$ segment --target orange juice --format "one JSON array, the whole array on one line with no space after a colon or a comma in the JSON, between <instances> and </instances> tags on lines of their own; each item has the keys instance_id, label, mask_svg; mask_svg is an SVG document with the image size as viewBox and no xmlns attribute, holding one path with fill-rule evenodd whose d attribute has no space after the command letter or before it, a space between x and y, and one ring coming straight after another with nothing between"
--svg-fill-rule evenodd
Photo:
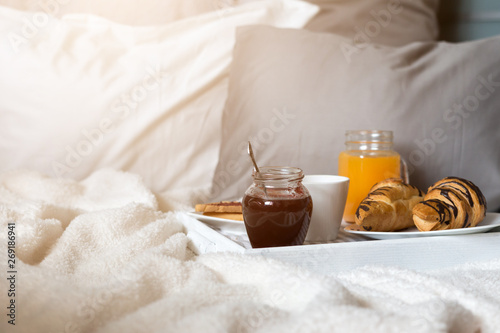
<instances>
[{"instance_id":1,"label":"orange juice","mask_svg":"<svg viewBox=\"0 0 500 333\"><path fill-rule=\"evenodd\" d=\"M347 200L344 212L344 219L348 222L354 222L354 218L357 208L362 200L367 196L371 187L376 183L387 178L400 177L400 157L398 153L392 150L380 151L361 151L352 150L341 152L339 156L338 169L338 174L350 178L348 194Z\"/></svg>"}]
</instances>

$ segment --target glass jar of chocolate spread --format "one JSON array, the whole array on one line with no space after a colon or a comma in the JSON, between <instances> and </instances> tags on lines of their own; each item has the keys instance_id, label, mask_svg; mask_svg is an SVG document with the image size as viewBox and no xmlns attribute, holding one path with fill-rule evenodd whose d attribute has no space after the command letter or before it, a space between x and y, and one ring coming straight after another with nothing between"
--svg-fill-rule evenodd
<instances>
[{"instance_id":1,"label":"glass jar of chocolate spread","mask_svg":"<svg viewBox=\"0 0 500 333\"><path fill-rule=\"evenodd\" d=\"M253 171L253 183L245 192L242 203L244 223L252 248L298 245L303 244L309 227L313 206L311 197L307 189L302 183L304 175L301 169L293 167L260 167L260 173Z\"/></svg>"}]
</instances>

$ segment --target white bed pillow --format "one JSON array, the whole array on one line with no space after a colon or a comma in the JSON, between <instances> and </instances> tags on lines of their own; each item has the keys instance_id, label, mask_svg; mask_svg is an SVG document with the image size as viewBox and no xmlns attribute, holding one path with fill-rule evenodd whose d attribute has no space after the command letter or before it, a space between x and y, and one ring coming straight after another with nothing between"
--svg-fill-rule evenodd
<instances>
[{"instance_id":1,"label":"white bed pillow","mask_svg":"<svg viewBox=\"0 0 500 333\"><path fill-rule=\"evenodd\" d=\"M424 190L434 182L446 176L458 176L471 180L482 189L492 211L500 206L500 37L458 44L439 42L413 43L399 48L366 45L347 57L344 49L345 39L336 35L262 27L242 27L238 31L230 77L229 94L223 117L223 136L220 156L213 185L213 199L227 199L240 197L251 181L252 164L246 153L247 140L252 140L257 161L260 165L286 165L300 167L308 174L337 174L337 156L344 148L345 131L353 129L381 129L394 131L395 147L409 163L412 183Z\"/></svg>"},{"instance_id":2,"label":"white bed pillow","mask_svg":"<svg viewBox=\"0 0 500 333\"><path fill-rule=\"evenodd\" d=\"M422 41L435 40L439 34L437 15L439 0L307 0L320 7L320 12L307 24L306 28L314 31L340 34L354 40L365 40L386 45L401 45L416 41ZM0 4L7 5L23 10L32 10L48 12L58 17L71 13L88 13L100 16L122 24L135 25L158 25L216 10L230 10L232 7L260 0L112 0L48 0L44 1L22 0L0 0Z\"/></svg>"},{"instance_id":3,"label":"white bed pillow","mask_svg":"<svg viewBox=\"0 0 500 333\"><path fill-rule=\"evenodd\" d=\"M269 24L284 27L301 28L317 11L317 7L301 1L279 0L249 4L221 12L214 12L159 27L138 27L124 26L90 15L68 16L61 20L51 18L43 25L43 13L33 14L0 7L0 92L0 171L19 168L33 169L54 176L82 179L103 166L134 172L142 176L149 187L158 192L175 188L209 188L217 162L220 143L220 121L227 94L227 83L236 26L248 24ZM36 28L31 30L30 23Z\"/></svg>"},{"instance_id":4,"label":"white bed pillow","mask_svg":"<svg viewBox=\"0 0 500 333\"><path fill-rule=\"evenodd\" d=\"M26 11L42 11L56 17L61 17L67 14L90 14L99 16L121 24L146 26L157 25L162 25L178 20L198 15L219 9L228 7L224 1L200 0L103 0L0 0L0 5L7 6L16 9Z\"/></svg>"}]
</instances>

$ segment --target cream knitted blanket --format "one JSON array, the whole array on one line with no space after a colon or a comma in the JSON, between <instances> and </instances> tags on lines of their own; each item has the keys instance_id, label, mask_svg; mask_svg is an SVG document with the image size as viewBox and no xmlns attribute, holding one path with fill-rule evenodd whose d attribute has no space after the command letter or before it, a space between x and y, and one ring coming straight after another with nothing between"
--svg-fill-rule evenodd
<instances>
[{"instance_id":1,"label":"cream knitted blanket","mask_svg":"<svg viewBox=\"0 0 500 333\"><path fill-rule=\"evenodd\" d=\"M0 175L0 332L340 332L498 332L500 328L500 260L423 273L391 267L369 266L327 276L313 273L298 267L265 258L223 253L196 256L190 249L183 223L191 218L181 211L161 212L154 194L146 188L138 176L110 170L100 170L81 182L48 178L36 173L18 171Z\"/></svg>"}]
</instances>

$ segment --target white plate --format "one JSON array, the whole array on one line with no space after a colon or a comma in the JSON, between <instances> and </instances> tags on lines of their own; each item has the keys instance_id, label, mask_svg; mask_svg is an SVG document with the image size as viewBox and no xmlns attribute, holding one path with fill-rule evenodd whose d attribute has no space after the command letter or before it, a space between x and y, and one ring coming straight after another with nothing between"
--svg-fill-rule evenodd
<instances>
[{"instance_id":1,"label":"white plate","mask_svg":"<svg viewBox=\"0 0 500 333\"><path fill-rule=\"evenodd\" d=\"M415 227L395 232L360 231L344 229L345 232L361 235L371 238L380 240L391 239L406 238L421 237L438 236L459 235L479 233L483 233L500 226L500 213L487 213L485 218L477 226L469 228L465 228L442 230L421 232Z\"/></svg>"},{"instance_id":2,"label":"white plate","mask_svg":"<svg viewBox=\"0 0 500 333\"><path fill-rule=\"evenodd\" d=\"M187 214L199 220L200 221L205 223L222 231L236 232L241 233L246 233L244 222L235 220L219 218L205 215L201 212L188 212Z\"/></svg>"}]
</instances>

